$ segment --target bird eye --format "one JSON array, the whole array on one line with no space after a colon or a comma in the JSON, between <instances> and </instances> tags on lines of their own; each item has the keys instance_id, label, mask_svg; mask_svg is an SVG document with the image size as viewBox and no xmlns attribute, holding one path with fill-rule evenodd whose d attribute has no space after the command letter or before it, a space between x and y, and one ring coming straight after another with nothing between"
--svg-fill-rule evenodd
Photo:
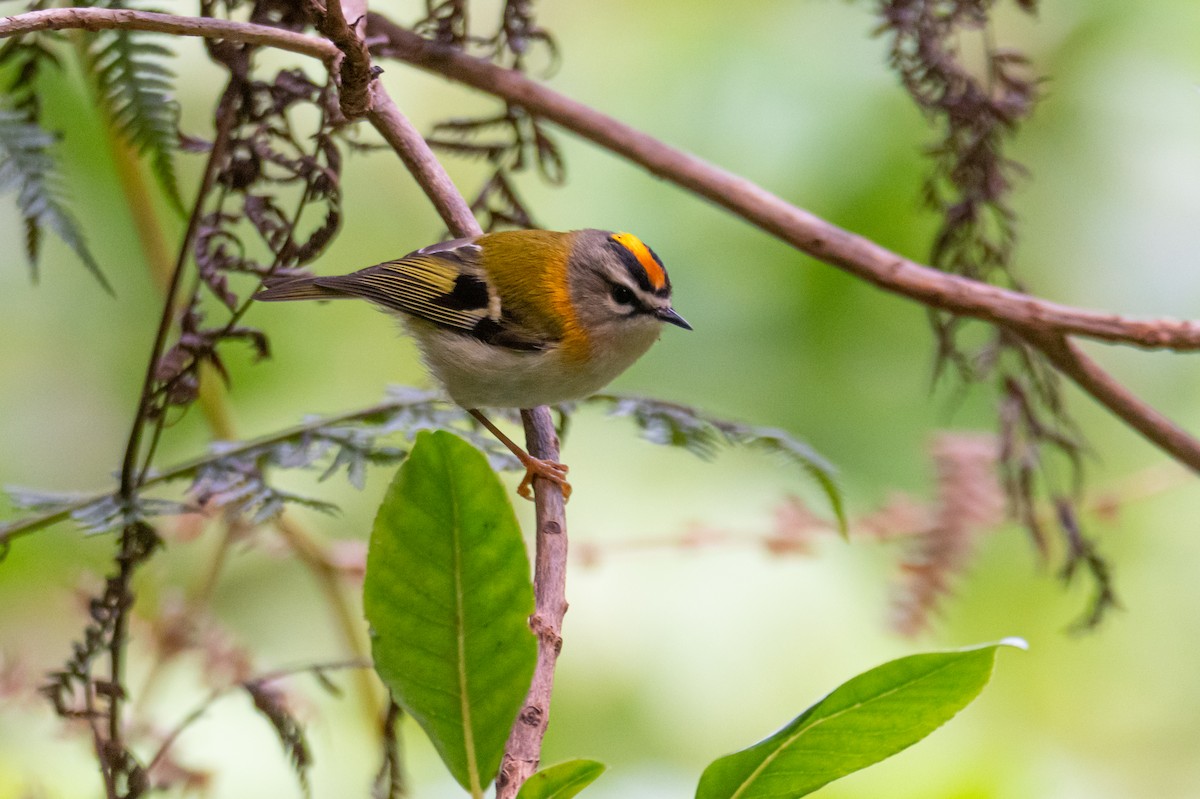
<instances>
[{"instance_id":1,"label":"bird eye","mask_svg":"<svg viewBox=\"0 0 1200 799\"><path fill-rule=\"evenodd\" d=\"M635 297L632 291L628 288L622 285L614 285L611 290L611 297L616 303L624 305L631 305L635 302Z\"/></svg>"}]
</instances>

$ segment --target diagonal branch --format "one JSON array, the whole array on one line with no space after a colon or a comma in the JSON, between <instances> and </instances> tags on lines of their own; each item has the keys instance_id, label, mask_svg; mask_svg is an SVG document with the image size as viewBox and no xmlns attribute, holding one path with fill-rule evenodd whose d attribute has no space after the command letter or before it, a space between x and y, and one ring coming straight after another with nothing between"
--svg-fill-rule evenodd
<instances>
[{"instance_id":1,"label":"diagonal branch","mask_svg":"<svg viewBox=\"0 0 1200 799\"><path fill-rule=\"evenodd\" d=\"M652 137L511 71L425 40L374 12L367 17L372 40L383 54L522 105L532 113L545 118L730 211L819 260L842 269L881 288L935 308L1005 326L1043 330L1151 349L1200 350L1200 322L1191 320L1139 319L1104 311L1074 307L954 275L919 264L788 203L750 181L669 146ZM150 12L96 8L49 9L0 19L0 38L42 30L126 28L255 43L334 62L342 53L329 41L261 25L206 18L190 18ZM379 128L385 135L390 123Z\"/></svg>"},{"instance_id":2,"label":"diagonal branch","mask_svg":"<svg viewBox=\"0 0 1200 799\"><path fill-rule=\"evenodd\" d=\"M375 46L379 52L520 105L536 116L543 117L726 209L819 260L842 269L881 288L932 307L1002 325L1042 329L1153 349L1200 350L1200 322L1167 319L1139 320L1105 312L1067 306L923 266L795 206L750 181L669 146L644 133L539 84L525 76L428 41L374 13L368 19L370 34L387 42Z\"/></svg>"},{"instance_id":3,"label":"diagonal branch","mask_svg":"<svg viewBox=\"0 0 1200 799\"><path fill-rule=\"evenodd\" d=\"M372 106L367 118L393 149L416 179L449 229L457 236L472 236L481 234L482 230L466 202L458 192L452 181L419 132L399 110L378 81L372 84Z\"/></svg>"},{"instance_id":4,"label":"diagonal branch","mask_svg":"<svg viewBox=\"0 0 1200 799\"><path fill-rule=\"evenodd\" d=\"M1061 336L1030 333L1024 335L1025 340L1044 354L1055 367L1116 416L1123 420L1147 439L1180 462L1200 472L1200 442L1161 413L1137 397L1119 381L1105 371L1073 342Z\"/></svg>"}]
</instances>

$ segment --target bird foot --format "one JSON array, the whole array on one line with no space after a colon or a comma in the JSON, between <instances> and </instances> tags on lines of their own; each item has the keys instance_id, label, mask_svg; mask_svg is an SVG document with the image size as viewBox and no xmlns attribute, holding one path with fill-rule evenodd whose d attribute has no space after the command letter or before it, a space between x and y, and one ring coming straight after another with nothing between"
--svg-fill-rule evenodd
<instances>
[{"instance_id":1,"label":"bird foot","mask_svg":"<svg viewBox=\"0 0 1200 799\"><path fill-rule=\"evenodd\" d=\"M536 458L526 455L527 460L521 459L526 469L525 475L517 489L517 493L524 498L531 501L534 499L531 489L532 482L536 478L542 478L557 484L562 490L564 502L570 499L572 488L566 479L566 475L569 469L565 464Z\"/></svg>"}]
</instances>

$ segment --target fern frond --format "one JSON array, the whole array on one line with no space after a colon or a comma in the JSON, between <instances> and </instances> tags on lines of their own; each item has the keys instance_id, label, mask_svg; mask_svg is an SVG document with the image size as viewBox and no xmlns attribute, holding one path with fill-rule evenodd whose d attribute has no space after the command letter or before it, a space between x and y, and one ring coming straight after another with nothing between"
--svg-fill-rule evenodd
<instances>
[{"instance_id":1,"label":"fern frond","mask_svg":"<svg viewBox=\"0 0 1200 799\"><path fill-rule=\"evenodd\" d=\"M266 680L249 680L241 683L241 687L248 693L256 709L270 724L288 757L301 788L303 796L307 799L312 796L308 773L312 763L312 754L303 726L288 706L286 694Z\"/></svg>"},{"instance_id":2,"label":"fern frond","mask_svg":"<svg viewBox=\"0 0 1200 799\"><path fill-rule=\"evenodd\" d=\"M728 440L733 443L780 455L797 465L817 483L828 500L837 520L839 531L845 536L848 532L848 523L835 467L808 444L778 429L751 427L736 425L729 429L722 429Z\"/></svg>"},{"instance_id":3,"label":"fern frond","mask_svg":"<svg viewBox=\"0 0 1200 799\"><path fill-rule=\"evenodd\" d=\"M41 99L38 93L38 77L46 68L61 69L61 63L52 45L62 35L56 32L40 32L6 40L0 47L0 68L4 71L6 79L3 89L9 108L25 113L29 121L40 121Z\"/></svg>"},{"instance_id":4,"label":"fern frond","mask_svg":"<svg viewBox=\"0 0 1200 799\"><path fill-rule=\"evenodd\" d=\"M184 210L174 164L174 154L178 144L178 106L174 98L174 71L162 62L174 55L169 48L147 39L145 31L115 30L95 34L88 51L99 98L115 131L141 155L149 160L153 173L173 206L182 214ZM116 8L125 4L113 2L105 5Z\"/></svg>"},{"instance_id":5,"label":"fern frond","mask_svg":"<svg viewBox=\"0 0 1200 799\"><path fill-rule=\"evenodd\" d=\"M742 446L780 455L801 467L818 485L829 502L843 536L847 530L847 521L841 493L836 478L836 468L807 444L780 430L752 426L716 418L692 407L645 398L609 395L595 395L586 401L609 404L609 416L630 417L639 428L644 439L660 445L681 447L704 459L712 458L722 445Z\"/></svg>"},{"instance_id":6,"label":"fern frond","mask_svg":"<svg viewBox=\"0 0 1200 799\"><path fill-rule=\"evenodd\" d=\"M381 438L398 435L411 442L421 430L451 428L481 449L495 469L519 469L520 464L499 441L471 426L466 411L430 393L394 387L384 402L370 408L330 418L314 418L279 433L241 444L218 443L204 456L160 473L150 473L142 487L187 479L190 504L144 496L125 502L116 492L84 496L56 495L9 487L4 490L15 509L37 512L35 516L4 523L0 520L0 562L10 538L71 518L89 534L110 531L160 515L173 515L202 507L209 512L221 510L259 524L278 513L289 502L329 513L336 511L334 505L282 490L269 483L269 474L277 470L320 469L322 481L344 470L352 485L363 486L367 465L397 463L407 455L407 448L383 445Z\"/></svg>"},{"instance_id":7,"label":"fern frond","mask_svg":"<svg viewBox=\"0 0 1200 799\"><path fill-rule=\"evenodd\" d=\"M26 253L34 281L38 276L37 264L40 251L41 233L44 228L49 228L72 249L108 292L112 290L87 246L80 226L65 204L51 149L56 142L56 136L30 120L26 113L0 107L0 193L15 192L18 209L26 229Z\"/></svg>"}]
</instances>

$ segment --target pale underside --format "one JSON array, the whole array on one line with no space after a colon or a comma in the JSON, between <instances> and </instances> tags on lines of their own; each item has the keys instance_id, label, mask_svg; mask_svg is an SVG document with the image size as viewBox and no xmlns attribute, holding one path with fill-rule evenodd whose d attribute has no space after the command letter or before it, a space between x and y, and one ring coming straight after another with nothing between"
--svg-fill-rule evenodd
<instances>
[{"instance_id":1,"label":"pale underside","mask_svg":"<svg viewBox=\"0 0 1200 799\"><path fill-rule=\"evenodd\" d=\"M530 351L513 350L490 345L478 339L410 316L401 318L421 347L426 365L456 403L468 408L485 407L514 408L553 404L583 398L600 390L642 356L659 337L662 324L650 317L634 320L622 327L619 341L607 341L604 336L593 336L590 341L590 356L585 363L567 359L559 346L551 345L542 350Z\"/></svg>"}]
</instances>

